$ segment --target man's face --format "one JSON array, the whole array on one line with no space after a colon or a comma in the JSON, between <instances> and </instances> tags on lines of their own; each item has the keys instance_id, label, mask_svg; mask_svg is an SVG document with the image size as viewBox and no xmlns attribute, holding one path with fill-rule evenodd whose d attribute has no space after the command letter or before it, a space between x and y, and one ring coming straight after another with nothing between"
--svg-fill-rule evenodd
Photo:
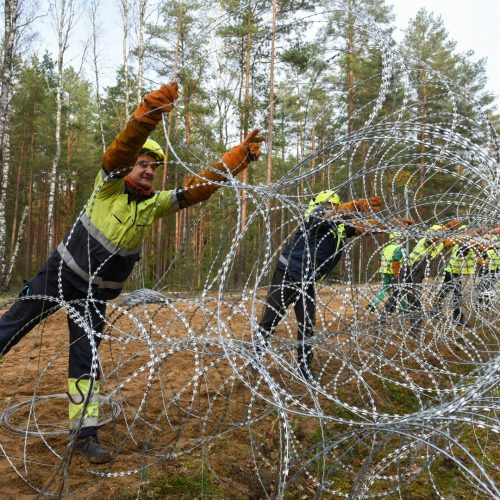
<instances>
[{"instance_id":1,"label":"man's face","mask_svg":"<svg viewBox=\"0 0 500 500\"><path fill-rule=\"evenodd\" d=\"M155 170L158 165L154 157L146 154L141 154L137 159L136 163L128 175L130 179L146 191L150 190L154 186L155 174Z\"/></svg>"}]
</instances>

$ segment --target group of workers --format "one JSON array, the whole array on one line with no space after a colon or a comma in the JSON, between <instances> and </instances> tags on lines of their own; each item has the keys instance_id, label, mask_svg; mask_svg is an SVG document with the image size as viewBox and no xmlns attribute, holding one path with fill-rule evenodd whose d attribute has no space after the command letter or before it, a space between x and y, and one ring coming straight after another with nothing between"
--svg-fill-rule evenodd
<instances>
[{"instance_id":1,"label":"group of workers","mask_svg":"<svg viewBox=\"0 0 500 500\"><path fill-rule=\"evenodd\" d=\"M460 220L452 220L443 225L433 225L428 230L427 235L418 240L410 254L405 258L400 233L391 233L390 242L381 249L381 270L383 287L378 296L369 303L368 310L373 312L387 294L389 296L382 308L379 320L379 326L385 326L388 316L396 311L399 302L400 310L409 312L411 320L411 333L416 334L422 330L423 312L421 299L422 291L418 286L429 272L432 261L443 256L447 250L451 250L445 269L444 280L429 312L432 318L441 317L441 310L444 299L451 293L452 297L453 320L456 325L463 326L467 324L462 307L462 281L464 277L478 275L478 283L476 289L478 296L478 303L488 307L491 302L490 293L500 272L500 228L496 228L488 233L480 231L466 232L467 226ZM453 235L446 234L451 231L455 231Z\"/></svg>"},{"instance_id":2,"label":"group of workers","mask_svg":"<svg viewBox=\"0 0 500 500\"><path fill-rule=\"evenodd\" d=\"M94 463L104 463L112 460L112 455L97 439L99 411L100 372L96 354L105 323L106 301L117 298L141 253L141 246L148 229L156 220L206 200L225 182L259 158L260 144L264 139L257 130L250 132L242 142L223 155L221 161L187 180L182 187L166 191L154 191L155 169L164 164L165 156L161 146L148 137L173 106L178 96L176 81L148 94L105 152L89 203L75 225L65 236L36 276L26 283L18 299L0 319L0 357L4 355L41 321L61 307L61 298L72 308L68 321L70 336L68 386L71 437L68 446ZM253 368L260 369L270 339L289 306L293 306L298 324L297 361L301 376L315 382L316 376L312 368L312 342L316 312L315 283L325 277L340 261L346 239L383 227L368 215L378 211L381 205L380 197L362 198L342 203L337 193L328 190L320 192L310 204L289 245L282 251L275 268L261 319L254 336ZM444 238L422 238L407 259L402 252L400 234L394 233L390 242L382 251L383 291L369 304L372 311L388 295L381 314L386 316L396 308L398 302L415 311L421 309L418 293L402 293L402 287L395 287L396 283L421 283L425 273L423 263L436 256L448 244ZM436 303L437 308L450 289L458 297L457 281L468 269L469 257L460 243L454 245L446 273L445 283ZM492 246L484 249L488 278L482 285L484 290L493 283L500 259L498 249ZM454 221L432 229L438 231L454 229L460 222ZM411 220L398 218L397 223L403 228ZM415 319L416 330L421 320Z\"/></svg>"}]
</instances>

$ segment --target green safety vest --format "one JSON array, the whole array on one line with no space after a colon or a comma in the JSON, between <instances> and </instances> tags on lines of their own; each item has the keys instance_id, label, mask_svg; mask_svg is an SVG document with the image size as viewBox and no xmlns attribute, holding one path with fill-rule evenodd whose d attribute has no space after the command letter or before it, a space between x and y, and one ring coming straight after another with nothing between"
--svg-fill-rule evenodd
<instances>
[{"instance_id":1,"label":"green safety vest","mask_svg":"<svg viewBox=\"0 0 500 500\"><path fill-rule=\"evenodd\" d=\"M494 248L487 248L486 252L488 260L488 267L489 271L495 272L500 271L500 246ZM500 240L498 236L493 236L492 241L496 242L497 246L500 242Z\"/></svg>"},{"instance_id":2,"label":"green safety vest","mask_svg":"<svg viewBox=\"0 0 500 500\"><path fill-rule=\"evenodd\" d=\"M393 262L401 262L403 257L400 245L395 242L388 242L383 249L381 255L381 264L379 270L381 274L394 274L393 269ZM401 258L395 258L395 253L399 250Z\"/></svg>"},{"instance_id":3,"label":"green safety vest","mask_svg":"<svg viewBox=\"0 0 500 500\"><path fill-rule=\"evenodd\" d=\"M85 282L90 282L99 289L108 291L106 298L112 298L118 296L126 280L132 271L136 261L140 259L142 243L150 226L158 219L180 210L175 190L155 192L148 198L132 199L126 191L123 177L110 177L104 183L105 173L102 169L95 179L94 190L84 213L59 245L57 249L65 264L80 278Z\"/></svg>"},{"instance_id":4,"label":"green safety vest","mask_svg":"<svg viewBox=\"0 0 500 500\"><path fill-rule=\"evenodd\" d=\"M465 275L467 276L475 274L477 259L476 253L471 249L467 249L465 256L460 252L460 248L461 244L457 244L453 246L453 247L451 256L445 268L447 272L458 275Z\"/></svg>"},{"instance_id":5,"label":"green safety vest","mask_svg":"<svg viewBox=\"0 0 500 500\"><path fill-rule=\"evenodd\" d=\"M424 237L419 240L414 248L408 257L407 262L410 267L416 264L426 257L435 258L442 251L444 247L444 243L440 243L436 244L428 242L428 238Z\"/></svg>"}]
</instances>

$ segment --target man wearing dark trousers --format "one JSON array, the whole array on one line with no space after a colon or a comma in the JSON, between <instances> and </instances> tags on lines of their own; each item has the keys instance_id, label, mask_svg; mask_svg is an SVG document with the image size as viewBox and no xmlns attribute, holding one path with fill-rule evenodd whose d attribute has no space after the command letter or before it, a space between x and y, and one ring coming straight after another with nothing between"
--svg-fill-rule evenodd
<instances>
[{"instance_id":1,"label":"man wearing dark trousers","mask_svg":"<svg viewBox=\"0 0 500 500\"><path fill-rule=\"evenodd\" d=\"M362 234L364 230L342 222L338 219L348 212L365 212L376 209L381 205L380 198L374 197L369 200L363 198L340 204L340 197L333 191L327 190L319 193L310 207L295 234L292 242L283 251L278 261L267 296L263 315L258 328L258 336L256 340L254 368L260 366L263 352L289 306L293 306L298 326L297 337L297 357L299 369L305 379L312 380L316 378L311 366L313 356L311 342L314 331L316 312L315 282L322 279L333 270L341 258L345 240L357 234Z\"/></svg>"},{"instance_id":2,"label":"man wearing dark trousers","mask_svg":"<svg viewBox=\"0 0 500 500\"><path fill-rule=\"evenodd\" d=\"M23 289L19 298L0 320L0 356L4 355L14 346L36 325L63 305L68 311L70 342L68 387L70 428L72 433L70 444L78 452L94 463L105 463L112 459L111 453L100 445L97 438L99 410L100 375L97 359L97 351L105 322L106 301L118 296L141 254L142 243L149 228L157 219L171 215L191 205L207 200L219 185L248 166L251 161L257 160L260 152L259 143L265 140L254 129L241 144L224 154L221 161L187 180L183 187L166 191L154 191L155 169L166 160L162 147L148 137L162 119L163 113L170 111L177 96L177 83L173 82L147 95L127 123L104 153L102 167L97 176L93 192L85 210L40 271Z\"/></svg>"}]
</instances>

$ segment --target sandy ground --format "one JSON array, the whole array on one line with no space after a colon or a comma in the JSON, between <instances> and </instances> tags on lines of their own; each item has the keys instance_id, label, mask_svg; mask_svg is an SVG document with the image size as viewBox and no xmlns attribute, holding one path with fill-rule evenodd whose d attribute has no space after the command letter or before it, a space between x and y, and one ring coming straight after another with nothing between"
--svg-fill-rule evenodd
<instances>
[{"instance_id":1,"label":"sandy ground","mask_svg":"<svg viewBox=\"0 0 500 500\"><path fill-rule=\"evenodd\" d=\"M264 399L272 399L269 388L245 367L251 351L251 319L260 316L260 303L254 316L248 303L235 310L231 304L209 300L201 307L191 299L176 299L165 305L138 306L130 310L108 307L108 339L101 341L100 358L104 376L101 393L112 397L122 405L122 414L100 429L100 440L116 454L112 464L92 466L76 454L69 460L62 459L66 451L67 435L25 436L24 429L65 431L67 420L67 399L51 398L21 407L10 416L11 425L19 429L18 434L0 426L0 491L3 498L30 498L42 491L55 495L70 495L74 498L118 498L145 490L152 477L198 474L209 471L231 495L247 498L259 498L263 483L271 492L279 458L280 439L276 411ZM68 337L65 311L59 311L37 327L1 361L2 378L0 384L1 412L33 397L60 394L66 390ZM359 388L340 362L343 355L354 356L352 333L347 329L353 318L353 303L366 304L365 297L354 297L339 287L334 290L323 290L319 295L317 330L336 333L328 340L329 350L317 349L316 360L328 368L323 377L339 386L329 386L330 392L359 394ZM296 399L286 404L309 408L324 402L311 400L300 380L294 379L286 367L272 367L272 373L278 388L286 388ZM281 324L273 341L278 350L295 338L296 325L290 321ZM317 433L317 425L304 418L299 429L293 429L299 442L304 435ZM430 383L420 371L414 379L421 384ZM303 499L314 494L313 484L310 490L297 495ZM282 358L292 363L293 353L285 350ZM396 359L399 354L387 348L386 356ZM103 414L108 415L109 406L103 405ZM383 393L379 391L380 404L383 405ZM257 468L254 452L258 450Z\"/></svg>"},{"instance_id":2,"label":"sandy ground","mask_svg":"<svg viewBox=\"0 0 500 500\"><path fill-rule=\"evenodd\" d=\"M101 393L110 395L122 405L123 414L100 430L100 441L115 452L115 461L111 465L91 466L75 453L70 460L61 460L66 451L67 435L25 437L23 430L65 431L67 423L67 399L60 397L26 404L11 414L9 422L21 432L18 434L0 426L0 441L3 458L0 462L0 489L3 498L31 497L38 491L81 497L115 498L122 492L136 492L153 474L172 474L199 469L201 445L204 441L203 453L210 455L210 466L226 477L231 491L248 497L255 482L260 490L259 481L252 476L252 438L265 436L276 424L275 419L266 416L256 423L268 407L250 388L255 382L255 375L242 368L249 353L250 328L248 310L233 311L231 305L223 304L217 313L225 320L221 325L214 319L218 304L210 300L205 308L199 308L190 300L179 300L164 306L153 305L136 307L123 314L108 306L108 318L112 326L106 330L114 340L102 340L99 357L105 377ZM1 362L2 376L0 384L1 411L36 397L58 394L66 391L68 339L66 313L59 310L29 333ZM296 326L283 324L276 335L294 338ZM222 326L223 342L216 329ZM103 406L103 414L108 414L110 406Z\"/></svg>"}]
</instances>

